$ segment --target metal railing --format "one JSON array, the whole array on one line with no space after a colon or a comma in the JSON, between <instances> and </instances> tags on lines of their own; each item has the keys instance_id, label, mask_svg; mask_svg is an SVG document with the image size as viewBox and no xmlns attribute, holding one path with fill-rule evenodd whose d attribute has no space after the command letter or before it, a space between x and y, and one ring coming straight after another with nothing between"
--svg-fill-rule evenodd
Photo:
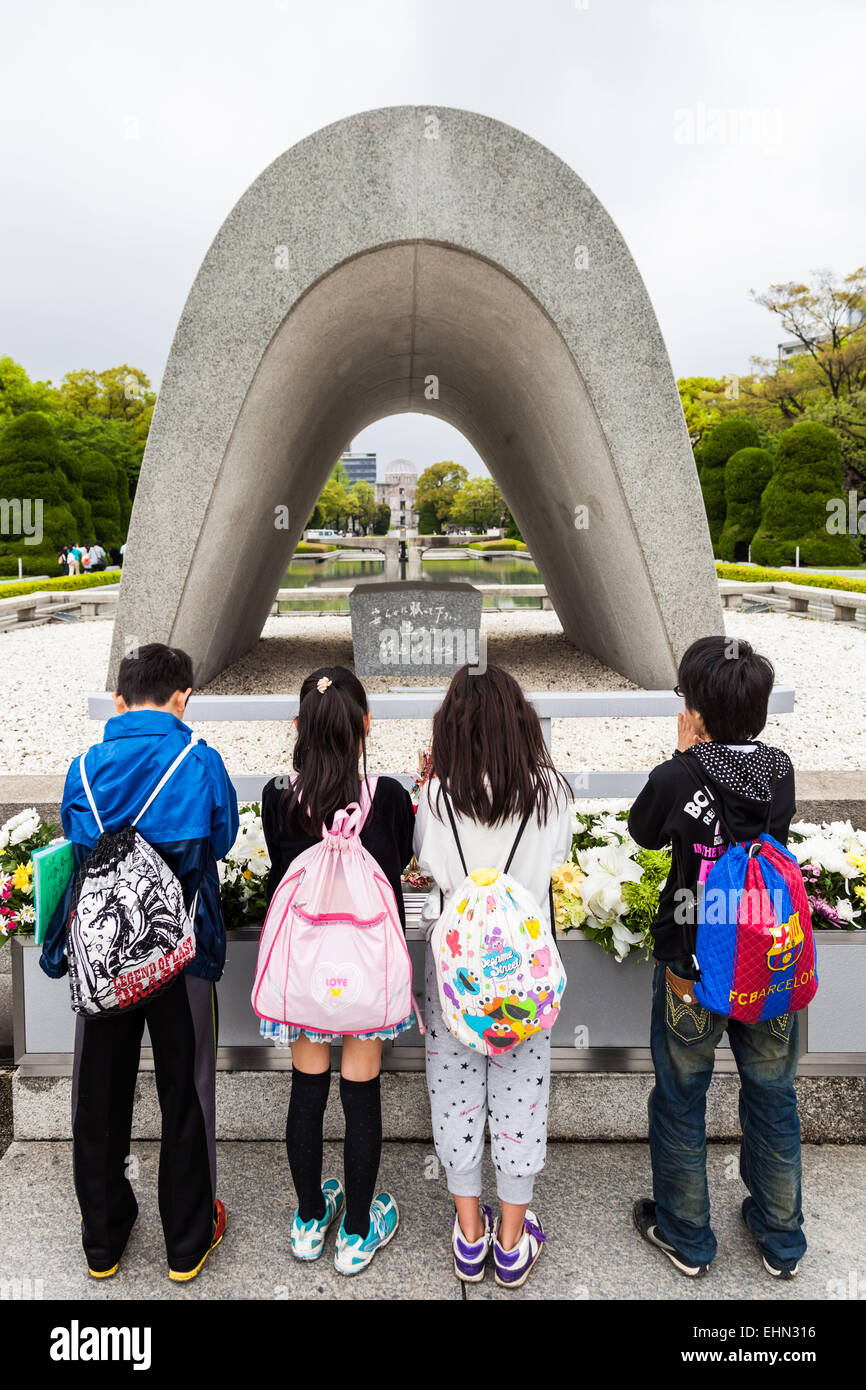
<instances>
[{"instance_id":1,"label":"metal railing","mask_svg":"<svg viewBox=\"0 0 866 1390\"><path fill-rule=\"evenodd\" d=\"M550 747L553 718L673 718L682 708L682 698L667 690L626 690L622 691L562 691L528 692L527 697L539 715L545 740ZM229 722L290 721L298 714L298 694L260 695L203 695L191 696L185 716L190 723L225 721ZM371 715L376 720L432 719L445 693L445 687L419 687L412 689L367 694ZM634 798L646 782L647 771L578 769L566 772L576 796L598 798ZM263 787L275 773L259 774L232 774L232 781L240 800L258 800ZM104 721L116 712L109 692L95 692L87 697L90 718ZM776 687L770 696L769 713L778 714L791 713L795 707L794 687ZM392 774L407 785L414 779L404 774Z\"/></svg>"}]
</instances>

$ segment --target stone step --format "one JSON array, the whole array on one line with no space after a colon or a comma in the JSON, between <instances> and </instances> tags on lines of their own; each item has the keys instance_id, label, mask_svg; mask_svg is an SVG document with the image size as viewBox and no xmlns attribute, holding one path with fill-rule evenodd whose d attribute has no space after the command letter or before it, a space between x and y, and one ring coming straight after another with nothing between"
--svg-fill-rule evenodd
<instances>
[{"instance_id":1,"label":"stone step","mask_svg":"<svg viewBox=\"0 0 866 1390\"><path fill-rule=\"evenodd\" d=\"M647 1100L653 1084L652 1073L552 1073L549 1133L552 1140L603 1141L640 1141L647 1136ZM291 1083L291 1071L241 1071L216 1073L217 1137L223 1140L248 1141L279 1140L283 1137ZM800 1077L797 1083L804 1142L866 1143L866 1077L862 1076ZM62 1140L71 1138L71 1077L24 1076L17 1072L12 1083L16 1140ZM382 1085L384 1134L388 1140L431 1141L432 1135L426 1080L422 1072L383 1072ZM740 1133L738 1114L738 1078L732 1074L716 1074L710 1084L707 1106L708 1133L712 1139L738 1141ZM137 1084L133 1136L144 1141L160 1137L160 1117L153 1072L141 1071ZM344 1132L337 1080L334 1076L325 1121L325 1137L336 1140Z\"/></svg>"}]
</instances>

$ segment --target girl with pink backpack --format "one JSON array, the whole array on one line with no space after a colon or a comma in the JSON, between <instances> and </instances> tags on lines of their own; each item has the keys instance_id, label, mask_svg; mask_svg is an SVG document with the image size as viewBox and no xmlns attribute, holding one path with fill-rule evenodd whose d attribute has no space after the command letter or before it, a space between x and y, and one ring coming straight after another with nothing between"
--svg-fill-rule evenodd
<instances>
[{"instance_id":1,"label":"girl with pink backpack","mask_svg":"<svg viewBox=\"0 0 866 1390\"><path fill-rule=\"evenodd\" d=\"M414 813L409 793L393 778L367 776L366 742L370 719L365 690L353 672L340 666L316 669L302 684L293 760L294 776L274 778L262 791L262 824L271 862L267 886L269 906L261 938L252 1002L264 1037L292 1048L292 1086L286 1126L287 1153L298 1201L291 1228L291 1250L298 1260L315 1260L322 1254L329 1225L340 1218L333 1265L347 1276L361 1272L393 1237L400 1221L397 1203L387 1191L374 1196L381 1154L382 1126L380 1092L382 1041L399 1036L415 1022L400 875L412 856ZM345 1117L344 1185L334 1176L322 1182L324 1117L330 1086L331 1045L341 1042L340 1095Z\"/></svg>"}]
</instances>

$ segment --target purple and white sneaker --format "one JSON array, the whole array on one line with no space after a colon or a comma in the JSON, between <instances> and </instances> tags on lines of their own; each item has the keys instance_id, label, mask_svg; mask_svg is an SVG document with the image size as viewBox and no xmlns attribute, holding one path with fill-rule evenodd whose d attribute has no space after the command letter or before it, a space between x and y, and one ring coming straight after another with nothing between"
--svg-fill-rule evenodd
<instances>
[{"instance_id":1,"label":"purple and white sneaker","mask_svg":"<svg viewBox=\"0 0 866 1390\"><path fill-rule=\"evenodd\" d=\"M489 1206L479 1203L479 1209L484 1225L484 1231L482 1237L474 1243L466 1240L455 1214L452 1224L452 1247L455 1276L463 1282L472 1283L480 1282L484 1279L486 1261L493 1238L492 1210Z\"/></svg>"},{"instance_id":2,"label":"purple and white sneaker","mask_svg":"<svg viewBox=\"0 0 866 1390\"><path fill-rule=\"evenodd\" d=\"M524 1221L524 1230L515 1248L506 1252L495 1237L493 1243L496 1284L504 1288L519 1288L525 1283L541 1254L546 1237L536 1216L531 1210L527 1210Z\"/></svg>"}]
</instances>

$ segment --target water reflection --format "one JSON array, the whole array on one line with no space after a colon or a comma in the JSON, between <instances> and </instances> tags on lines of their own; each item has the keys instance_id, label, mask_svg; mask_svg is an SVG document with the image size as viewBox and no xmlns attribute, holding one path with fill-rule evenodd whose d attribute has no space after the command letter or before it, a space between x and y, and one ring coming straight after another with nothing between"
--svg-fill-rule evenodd
<instances>
[{"instance_id":1,"label":"water reflection","mask_svg":"<svg viewBox=\"0 0 866 1390\"><path fill-rule=\"evenodd\" d=\"M328 599L326 595L327 588L346 588L357 582L383 576L384 562L370 559L321 561L308 557L295 557L284 575L282 587L294 589L314 589L322 592L311 599L281 601L280 610L288 612L313 608L319 611L348 612L348 601L343 598ZM431 558L423 561L424 577L434 581L444 579L510 586L540 583L538 571L532 561L504 556L479 557L448 560ZM484 595L484 608L540 607L540 598L532 597Z\"/></svg>"}]
</instances>

